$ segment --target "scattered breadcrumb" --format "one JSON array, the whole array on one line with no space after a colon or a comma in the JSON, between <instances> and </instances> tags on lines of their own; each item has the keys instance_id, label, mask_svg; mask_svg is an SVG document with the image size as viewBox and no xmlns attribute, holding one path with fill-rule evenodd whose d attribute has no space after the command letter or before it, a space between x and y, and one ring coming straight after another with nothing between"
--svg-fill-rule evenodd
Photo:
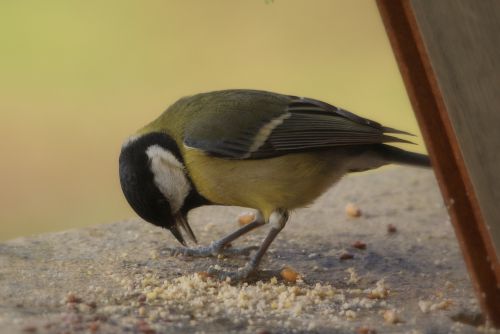
<instances>
[{"instance_id":1,"label":"scattered breadcrumb","mask_svg":"<svg viewBox=\"0 0 500 334\"><path fill-rule=\"evenodd\" d=\"M199 278L205 281L209 278L211 277L209 273L207 272L197 272L199 273L195 273L199 276Z\"/></svg>"},{"instance_id":2,"label":"scattered breadcrumb","mask_svg":"<svg viewBox=\"0 0 500 334\"><path fill-rule=\"evenodd\" d=\"M138 332L145 334L154 334L157 332L152 328L151 328L149 324L143 320L141 321L139 321L136 326Z\"/></svg>"},{"instance_id":3,"label":"scattered breadcrumb","mask_svg":"<svg viewBox=\"0 0 500 334\"><path fill-rule=\"evenodd\" d=\"M204 224L203 229L206 232L208 232L212 230L216 225L215 223L206 223L208 224Z\"/></svg>"},{"instance_id":4,"label":"scattered breadcrumb","mask_svg":"<svg viewBox=\"0 0 500 334\"><path fill-rule=\"evenodd\" d=\"M446 310L454 303L450 300L445 300L438 303L432 304L430 307L430 311L441 310Z\"/></svg>"},{"instance_id":5,"label":"scattered breadcrumb","mask_svg":"<svg viewBox=\"0 0 500 334\"><path fill-rule=\"evenodd\" d=\"M415 329L413 329L408 332L405 333L407 334L425 334L423 333L419 330Z\"/></svg>"},{"instance_id":6,"label":"scattered breadcrumb","mask_svg":"<svg viewBox=\"0 0 500 334\"><path fill-rule=\"evenodd\" d=\"M421 300L417 302L420 309L423 313L428 313L430 310L430 306L431 308L432 302L430 301L425 300Z\"/></svg>"},{"instance_id":7,"label":"scattered breadcrumb","mask_svg":"<svg viewBox=\"0 0 500 334\"><path fill-rule=\"evenodd\" d=\"M238 224L241 226L247 225L255 220L255 213L249 212L242 212L238 217Z\"/></svg>"},{"instance_id":8,"label":"scattered breadcrumb","mask_svg":"<svg viewBox=\"0 0 500 334\"><path fill-rule=\"evenodd\" d=\"M452 282L448 281L445 282L445 287L448 289L453 289L455 286Z\"/></svg>"},{"instance_id":9,"label":"scattered breadcrumb","mask_svg":"<svg viewBox=\"0 0 500 334\"><path fill-rule=\"evenodd\" d=\"M157 260L158 259L160 254L159 253L157 250L152 250L150 253L150 258L154 260Z\"/></svg>"},{"instance_id":10,"label":"scattered breadcrumb","mask_svg":"<svg viewBox=\"0 0 500 334\"><path fill-rule=\"evenodd\" d=\"M71 292L67 294L66 299L66 303L80 303L82 301L81 298L77 297L74 293Z\"/></svg>"},{"instance_id":11,"label":"scattered breadcrumb","mask_svg":"<svg viewBox=\"0 0 500 334\"><path fill-rule=\"evenodd\" d=\"M77 306L77 310L81 313L88 313L92 310L90 306L88 304L80 303Z\"/></svg>"},{"instance_id":12,"label":"scattered breadcrumb","mask_svg":"<svg viewBox=\"0 0 500 334\"><path fill-rule=\"evenodd\" d=\"M391 324L395 324L401 321L395 309L389 309L391 310L386 310L383 314L384 321L387 323Z\"/></svg>"},{"instance_id":13,"label":"scattered breadcrumb","mask_svg":"<svg viewBox=\"0 0 500 334\"><path fill-rule=\"evenodd\" d=\"M383 299L388 297L389 293L389 289L386 287L384 278L380 280L376 282L376 286L374 289L370 290L368 294L368 298L373 299Z\"/></svg>"},{"instance_id":14,"label":"scattered breadcrumb","mask_svg":"<svg viewBox=\"0 0 500 334\"><path fill-rule=\"evenodd\" d=\"M308 256L308 258L312 259L317 257L320 255L317 253L310 253Z\"/></svg>"},{"instance_id":15,"label":"scattered breadcrumb","mask_svg":"<svg viewBox=\"0 0 500 334\"><path fill-rule=\"evenodd\" d=\"M362 211L354 204L352 203L348 203L345 208L345 211L348 217L355 218L359 217L362 215Z\"/></svg>"},{"instance_id":16,"label":"scattered breadcrumb","mask_svg":"<svg viewBox=\"0 0 500 334\"><path fill-rule=\"evenodd\" d=\"M350 320L354 320L356 317L356 312L355 312L351 310L347 310L345 313L346 318Z\"/></svg>"},{"instance_id":17,"label":"scattered breadcrumb","mask_svg":"<svg viewBox=\"0 0 500 334\"><path fill-rule=\"evenodd\" d=\"M94 321L89 324L88 328L91 333L96 333L99 329L100 327L99 322L95 321Z\"/></svg>"},{"instance_id":18,"label":"scattered breadcrumb","mask_svg":"<svg viewBox=\"0 0 500 334\"><path fill-rule=\"evenodd\" d=\"M351 267L349 268L347 268L346 271L350 275L347 281L348 284L356 284L359 282L360 278L356 271L355 272L355 268Z\"/></svg>"},{"instance_id":19,"label":"scattered breadcrumb","mask_svg":"<svg viewBox=\"0 0 500 334\"><path fill-rule=\"evenodd\" d=\"M477 327L477 331L478 333L495 334L499 334L500 332L500 330L496 329L491 326L486 325L481 325Z\"/></svg>"}]
</instances>

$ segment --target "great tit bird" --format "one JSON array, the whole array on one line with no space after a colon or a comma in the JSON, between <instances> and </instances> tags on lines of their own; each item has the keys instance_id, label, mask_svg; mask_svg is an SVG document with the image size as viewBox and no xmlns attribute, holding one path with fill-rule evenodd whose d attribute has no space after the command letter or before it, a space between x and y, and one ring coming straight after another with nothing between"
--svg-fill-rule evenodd
<instances>
[{"instance_id":1,"label":"great tit bird","mask_svg":"<svg viewBox=\"0 0 500 334\"><path fill-rule=\"evenodd\" d=\"M394 163L422 166L431 166L427 156L386 145L387 142L409 142L393 135L409 135L409 133L391 128L318 100L263 91L241 89L217 91L185 97L177 101L155 120L126 140L122 147L119 162L119 171L122 190L128 202L138 215L150 223L169 229L180 243L186 247L185 236L196 242L195 236L187 220L189 210L206 205L240 206L256 209L257 213L253 222L206 247L182 248L182 254L198 256L208 256L232 251L228 245L238 237L267 223L271 226L268 234L246 266L234 272L217 272L220 276L243 280L256 271L263 255L286 223L291 210L307 206L347 173L363 171ZM248 252L248 248L240 251Z\"/></svg>"}]
</instances>

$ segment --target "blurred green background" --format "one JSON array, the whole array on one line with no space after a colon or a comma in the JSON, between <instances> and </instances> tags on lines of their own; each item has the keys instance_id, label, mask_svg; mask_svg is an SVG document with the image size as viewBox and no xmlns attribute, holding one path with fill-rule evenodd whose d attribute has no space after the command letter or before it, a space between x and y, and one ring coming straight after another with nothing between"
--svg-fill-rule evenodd
<instances>
[{"instance_id":1,"label":"blurred green background","mask_svg":"<svg viewBox=\"0 0 500 334\"><path fill-rule=\"evenodd\" d=\"M134 216L121 194L117 173L117 161L121 143L131 133L160 114L166 107L180 97L198 92L230 88L255 88L321 99L391 126L419 134L393 55L374 1L370 0L290 0L202 1L60 0L1 0L0 7L0 240L18 236L116 221ZM411 149L423 151L422 145Z\"/></svg>"}]
</instances>

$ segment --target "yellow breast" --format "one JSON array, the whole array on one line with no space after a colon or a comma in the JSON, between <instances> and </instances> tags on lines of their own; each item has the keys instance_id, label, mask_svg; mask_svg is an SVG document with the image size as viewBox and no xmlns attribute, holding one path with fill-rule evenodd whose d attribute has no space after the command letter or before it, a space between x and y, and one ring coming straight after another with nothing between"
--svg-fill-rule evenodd
<instances>
[{"instance_id":1,"label":"yellow breast","mask_svg":"<svg viewBox=\"0 0 500 334\"><path fill-rule=\"evenodd\" d=\"M229 160L209 156L198 150L187 148L185 152L185 162L189 173L198 191L209 200L217 204L248 207L258 209L263 213L264 217L268 217L272 211L279 208L286 209L292 209L308 205L318 197L345 173L345 167L339 164L342 159L335 159L335 152L328 151L290 154L268 159L250 160Z\"/></svg>"}]
</instances>

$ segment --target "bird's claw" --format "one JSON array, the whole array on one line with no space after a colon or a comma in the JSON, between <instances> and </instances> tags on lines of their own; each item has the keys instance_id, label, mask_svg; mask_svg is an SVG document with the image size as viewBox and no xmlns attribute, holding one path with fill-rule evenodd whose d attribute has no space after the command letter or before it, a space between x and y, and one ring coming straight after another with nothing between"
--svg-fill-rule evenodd
<instances>
[{"instance_id":1,"label":"bird's claw","mask_svg":"<svg viewBox=\"0 0 500 334\"><path fill-rule=\"evenodd\" d=\"M233 283L241 282L246 280L253 275L257 273L257 267L249 262L243 267L239 268L235 271L223 270L225 269L215 267L213 266L208 269L208 274L213 277L215 277L220 280L229 280Z\"/></svg>"},{"instance_id":2,"label":"bird's claw","mask_svg":"<svg viewBox=\"0 0 500 334\"><path fill-rule=\"evenodd\" d=\"M193 248L183 247L178 247L174 248L168 248L172 256L183 255L185 256L202 257L216 256L217 254L216 250L215 250L211 247L197 247Z\"/></svg>"},{"instance_id":3,"label":"bird's claw","mask_svg":"<svg viewBox=\"0 0 500 334\"><path fill-rule=\"evenodd\" d=\"M234 256L245 255L247 256L251 254L251 252L256 250L260 247L256 246L249 246L245 247L227 247L222 249L218 254L221 254L225 256Z\"/></svg>"},{"instance_id":4,"label":"bird's claw","mask_svg":"<svg viewBox=\"0 0 500 334\"><path fill-rule=\"evenodd\" d=\"M168 249L173 256L180 255L195 257L215 257L221 255L225 256L229 256L250 255L250 253L259 248L256 246L251 246L238 248L228 247L223 248L213 244L207 247L186 248L188 247L176 248L170 248Z\"/></svg>"}]
</instances>

